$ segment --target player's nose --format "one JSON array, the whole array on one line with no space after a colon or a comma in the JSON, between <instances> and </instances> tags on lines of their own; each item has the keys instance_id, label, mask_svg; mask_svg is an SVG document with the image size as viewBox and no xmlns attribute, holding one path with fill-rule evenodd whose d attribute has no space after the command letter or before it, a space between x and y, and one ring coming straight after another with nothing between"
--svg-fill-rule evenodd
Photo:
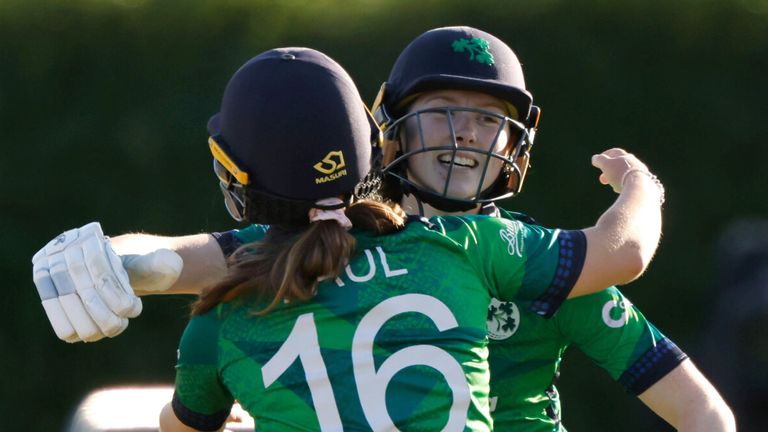
<instances>
[{"instance_id":1,"label":"player's nose","mask_svg":"<svg viewBox=\"0 0 768 432\"><path fill-rule=\"evenodd\" d=\"M455 137L458 144L471 145L477 142L477 128L473 114L474 113L463 111L455 111L451 113Z\"/></svg>"}]
</instances>

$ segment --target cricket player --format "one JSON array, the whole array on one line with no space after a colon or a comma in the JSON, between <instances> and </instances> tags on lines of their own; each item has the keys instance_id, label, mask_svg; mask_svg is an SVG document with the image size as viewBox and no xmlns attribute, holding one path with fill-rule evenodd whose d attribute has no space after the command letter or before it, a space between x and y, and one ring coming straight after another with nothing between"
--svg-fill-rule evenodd
<instances>
[{"instance_id":1,"label":"cricket player","mask_svg":"<svg viewBox=\"0 0 768 432\"><path fill-rule=\"evenodd\" d=\"M534 223L530 217L498 208L493 202L519 194L527 170L540 113L526 88L521 65L512 50L502 41L486 32L467 27L449 27L430 30L409 43L396 61L372 108L385 129L384 164L389 172L387 190L401 202L406 211L424 214L482 214ZM567 301L551 320L543 320L523 304L494 300L489 309L488 322L491 374L491 400L495 425L499 430L564 431L557 385L563 354L573 344L625 388L676 429L690 431L735 431L733 413L712 384L704 377L685 353L645 318L638 308L615 287L597 293ZM472 114L479 118L475 125L463 119ZM505 142L505 124L514 138ZM493 152L495 157L482 158L483 152ZM501 121L502 115L512 120Z\"/></svg>"}]
</instances>

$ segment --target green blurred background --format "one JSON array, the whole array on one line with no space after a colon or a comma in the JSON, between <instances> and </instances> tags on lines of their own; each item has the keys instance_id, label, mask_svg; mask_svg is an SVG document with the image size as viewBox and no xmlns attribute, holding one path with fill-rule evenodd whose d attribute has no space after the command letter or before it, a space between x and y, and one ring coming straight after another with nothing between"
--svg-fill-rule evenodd
<instances>
[{"instance_id":1,"label":"green blurred background","mask_svg":"<svg viewBox=\"0 0 768 432\"><path fill-rule=\"evenodd\" d=\"M225 230L236 226L228 217L210 167L205 124L216 110L228 77L250 57L275 46L308 46L324 51L344 65L357 82L366 101L371 102L400 50L413 38L432 27L463 24L481 28L507 41L520 56L534 100L544 111L524 194L504 206L527 212L546 225L575 229L591 225L615 196L597 181L598 172L589 165L590 155L615 146L627 148L649 164L667 187L662 245L646 276L624 289L637 306L715 379L720 368L708 363L706 346L719 345L707 335L717 323L714 304L724 286L719 282L717 241L731 222L768 215L765 190L768 80L768 1L764 0L402 1L386 0L196 1L108 0L39 1L5 0L0 3L0 117L3 147L0 163L0 227L0 267L6 294L0 304L0 430L60 431L75 405L90 391L99 387L136 383L171 383L177 340L186 320L188 298L147 298L144 312L120 337L92 344L69 345L58 340L50 329L31 280L31 255L59 232L98 219L109 234L131 231L179 234ZM571 431L666 430L643 406L574 348L563 362L561 385L565 424ZM747 418L749 407L740 403L739 385L728 384L726 396L740 417ZM747 336L765 351L764 327Z\"/></svg>"}]
</instances>

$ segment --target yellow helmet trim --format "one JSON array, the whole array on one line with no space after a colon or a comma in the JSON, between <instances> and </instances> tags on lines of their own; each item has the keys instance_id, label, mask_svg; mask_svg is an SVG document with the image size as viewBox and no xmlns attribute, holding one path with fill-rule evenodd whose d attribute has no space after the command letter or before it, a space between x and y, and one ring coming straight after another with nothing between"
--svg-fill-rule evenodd
<instances>
[{"instance_id":1,"label":"yellow helmet trim","mask_svg":"<svg viewBox=\"0 0 768 432\"><path fill-rule=\"evenodd\" d=\"M240 184L245 185L249 184L249 178L248 174L240 169L224 151L214 139L213 137L209 137L208 141L210 150L213 156L220 164L226 168L228 172L234 176Z\"/></svg>"}]
</instances>

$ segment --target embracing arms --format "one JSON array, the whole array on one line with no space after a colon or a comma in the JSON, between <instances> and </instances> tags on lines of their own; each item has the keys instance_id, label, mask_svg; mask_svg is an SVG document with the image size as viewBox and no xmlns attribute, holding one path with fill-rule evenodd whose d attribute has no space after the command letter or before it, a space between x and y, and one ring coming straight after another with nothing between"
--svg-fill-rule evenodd
<instances>
[{"instance_id":1,"label":"embracing arms","mask_svg":"<svg viewBox=\"0 0 768 432\"><path fill-rule=\"evenodd\" d=\"M117 335L127 327L127 319L137 316L141 309L138 295L155 294L196 294L223 276L226 270L224 255L216 240L209 234L169 237L140 234L127 234L107 239L100 230L85 230L89 225L66 232L68 241L60 242L58 236L33 257L35 283L50 321L59 338L68 342L93 341ZM620 195L613 205L603 213L594 227L583 230L587 244L585 263L570 296L577 296L634 280L644 271L654 253L660 237L662 189L645 165L634 156L621 149L611 149L593 157L592 164L601 170L600 181L611 186ZM78 241L94 246L92 255L67 253L78 248ZM73 319L88 323L74 328L69 322ZM100 284L101 278L118 281L110 284ZM113 297L121 301L117 302L102 301ZM121 302L133 305L126 308Z\"/></svg>"}]
</instances>

